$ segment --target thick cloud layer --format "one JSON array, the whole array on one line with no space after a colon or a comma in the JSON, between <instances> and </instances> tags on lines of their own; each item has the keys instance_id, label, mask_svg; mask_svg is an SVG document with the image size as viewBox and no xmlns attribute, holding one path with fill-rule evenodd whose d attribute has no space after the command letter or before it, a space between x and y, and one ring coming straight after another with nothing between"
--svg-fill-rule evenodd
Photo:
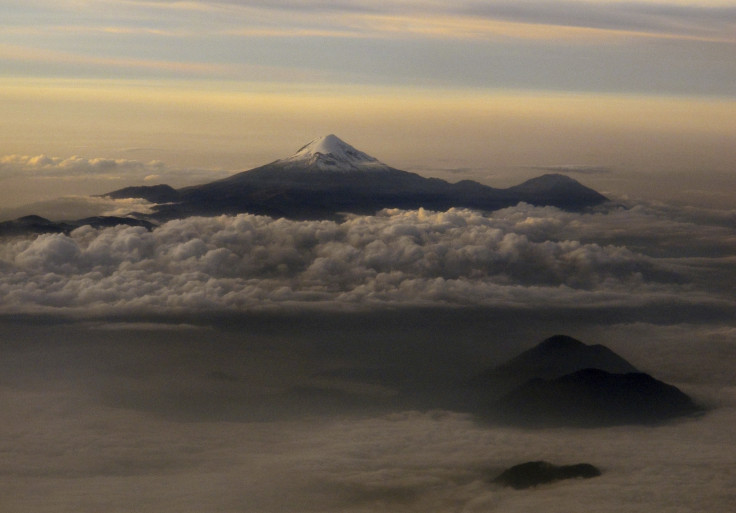
<instances>
[{"instance_id":1,"label":"thick cloud layer","mask_svg":"<svg viewBox=\"0 0 736 513\"><path fill-rule=\"evenodd\" d=\"M213 311L235 311L315 305L326 308L357 309L395 305L420 306L496 306L529 308L591 306L608 307L671 304L732 308L732 300L727 293L735 278L729 270L736 252L736 240L726 215L708 217L696 211L703 219L673 220L671 212L645 207L584 215L522 205L486 216L470 210L452 210L445 213L389 210L375 216L354 216L342 224L329 221L300 222L249 215L173 220L150 232L138 227L120 227L98 230L85 226L67 235L58 234L4 241L0 249L2 309L7 313L51 311L97 313Z\"/></svg>"},{"instance_id":2,"label":"thick cloud layer","mask_svg":"<svg viewBox=\"0 0 736 513\"><path fill-rule=\"evenodd\" d=\"M409 409L387 413L319 415L308 408L293 407L289 417L255 422L214 416L217 407L250 410L255 402L272 406L286 391L315 378L311 371L345 363L336 352L307 352L312 335L329 347L337 334L324 329L295 337L281 326L272 326L265 340L251 330L220 330L173 326L166 332L143 324L133 331L120 324L90 331L79 325L23 326L0 323L0 405L4 409L0 430L0 508L4 512L93 512L97 511L178 512L423 512L550 511L584 513L594 505L596 511L731 512L735 496L733 425L736 420L736 397L732 367L736 335L732 329L707 334L699 328L621 325L600 330L617 342L615 349L634 363L680 382L691 377L701 396L721 398L717 408L703 417L660 426L589 429L520 430L482 425L463 413ZM603 475L593 480L571 480L524 491L499 488L488 481L510 465L537 459L563 463L591 462L602 469ZM357 362L378 351L385 365L401 364L400 373L410 374L421 357L396 348L389 356L376 344L359 344ZM424 355L434 355L439 346L424 340ZM483 329L488 338L497 337L491 321ZM360 341L373 337L375 325L369 325ZM442 335L451 335L457 328L448 324Z\"/></svg>"},{"instance_id":3,"label":"thick cloud layer","mask_svg":"<svg viewBox=\"0 0 736 513\"><path fill-rule=\"evenodd\" d=\"M304 512L589 511L593 503L598 511L732 511L735 498L733 428L736 400L732 365L736 352L733 212L650 204L578 214L523 205L486 214L462 209L443 213L391 210L375 216L353 216L343 223L316 221L301 222L248 215L176 220L149 231L138 228L78 229L70 234L4 239L0 245L0 405L4 413L0 428L0 509L7 512L138 511ZM453 386L555 333L567 333L587 343L603 343L646 372L675 385L711 409L705 416L661 426L594 429L517 430L481 424L452 406ZM539 458L562 464L590 462L604 471L598 479L563 482L523 492L496 487L488 481L508 466ZM68 314L81 322L36 313Z\"/></svg>"}]
</instances>

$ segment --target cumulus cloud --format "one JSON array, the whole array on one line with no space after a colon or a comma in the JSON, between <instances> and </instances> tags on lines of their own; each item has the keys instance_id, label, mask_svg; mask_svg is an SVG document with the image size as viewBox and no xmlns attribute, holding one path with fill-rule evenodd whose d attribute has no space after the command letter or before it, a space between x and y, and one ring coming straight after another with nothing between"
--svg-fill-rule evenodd
<instances>
[{"instance_id":1,"label":"cumulus cloud","mask_svg":"<svg viewBox=\"0 0 736 513\"><path fill-rule=\"evenodd\" d=\"M134 160L123 159L89 158L74 156L66 158L54 157L43 155L34 156L14 155L0 156L0 176L8 176L22 172L23 176L40 177L48 176L55 177L61 176L68 177L74 177L88 175L114 175L133 172L150 174L155 171L160 170L165 166L159 161L142 162Z\"/></svg>"},{"instance_id":2,"label":"cumulus cloud","mask_svg":"<svg viewBox=\"0 0 736 513\"><path fill-rule=\"evenodd\" d=\"M659 203L639 202L630 207L623 205L602 208L596 212L583 215L561 212L552 208L541 208L524 205L491 213L491 217L507 230L526 235L533 241L554 240L579 240L584 242L593 241L600 244L626 247L636 252L659 257L683 258L687 256L712 258L733 256L736 252L736 239L731 228L736 217L736 211L676 206Z\"/></svg>"},{"instance_id":3,"label":"cumulus cloud","mask_svg":"<svg viewBox=\"0 0 736 513\"><path fill-rule=\"evenodd\" d=\"M126 186L137 181L143 184L168 183L175 186L190 185L228 176L232 171L190 168L186 169L173 168L158 160L142 161L131 159L91 158L81 156L61 157L42 155L31 156L13 154L0 157L0 179L21 178L74 181L85 180L99 180L102 187L107 182L109 187L113 187L122 180Z\"/></svg>"},{"instance_id":4,"label":"cumulus cloud","mask_svg":"<svg viewBox=\"0 0 736 513\"><path fill-rule=\"evenodd\" d=\"M84 226L68 235L56 234L5 242L0 248L0 264L5 270L0 282L5 312L44 311L74 312L139 311L177 312L206 310L242 311L303 306L362 309L395 305L416 306L496 306L527 308L591 306L605 307L653 304L692 305L732 308L732 300L724 290L733 283L733 276L725 269L736 245L736 241L726 228L670 220L651 210L621 210L584 215L522 205L487 215L474 211L454 209L444 213L390 210L375 216L355 216L340 224L330 221L294 221L249 215L173 220L149 232L142 228L121 226L99 230ZM650 238L656 249L649 251L644 238ZM719 247L718 259L708 253Z\"/></svg>"}]
</instances>

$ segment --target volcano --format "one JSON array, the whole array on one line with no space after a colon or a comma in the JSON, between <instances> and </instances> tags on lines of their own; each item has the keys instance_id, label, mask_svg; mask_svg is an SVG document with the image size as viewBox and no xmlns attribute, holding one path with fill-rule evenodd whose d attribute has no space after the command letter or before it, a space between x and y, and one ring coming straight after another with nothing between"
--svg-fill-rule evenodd
<instances>
[{"instance_id":1,"label":"volcano","mask_svg":"<svg viewBox=\"0 0 736 513\"><path fill-rule=\"evenodd\" d=\"M475 395L481 415L496 421L529 427L563 426L596 427L629 424L657 424L679 417L695 416L703 413L703 408L676 387L658 380L643 372L608 348L600 344L588 345L567 335L555 335L499 366L485 371L472 380L472 389L467 393Z\"/></svg>"},{"instance_id":2,"label":"volcano","mask_svg":"<svg viewBox=\"0 0 736 513\"><path fill-rule=\"evenodd\" d=\"M507 189L497 189L472 181L452 183L393 168L331 134L311 141L289 157L217 181L176 190L164 185L149 187L130 187L105 194L113 198L162 198L167 202L156 207L153 219L160 221L194 215L211 215L249 213L296 219L334 219L346 213L373 214L384 208L446 210L455 207L494 210L523 202L543 206L549 205L568 210L578 211L608 201L604 196L563 175L546 175Z\"/></svg>"}]
</instances>

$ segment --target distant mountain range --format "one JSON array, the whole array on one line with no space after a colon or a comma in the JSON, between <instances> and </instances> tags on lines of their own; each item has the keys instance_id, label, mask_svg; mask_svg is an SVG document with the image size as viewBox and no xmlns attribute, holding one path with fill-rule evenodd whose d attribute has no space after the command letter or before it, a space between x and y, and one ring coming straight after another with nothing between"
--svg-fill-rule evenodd
<instances>
[{"instance_id":1,"label":"distant mountain range","mask_svg":"<svg viewBox=\"0 0 736 513\"><path fill-rule=\"evenodd\" d=\"M73 230L82 226L91 226L95 228L102 228L120 225L135 226L141 226L150 230L156 225L146 220L129 217L107 216L98 216L68 221L60 221L56 222L36 215L28 215L14 220L8 221L0 222L0 236L37 235L47 233L65 233L67 234Z\"/></svg>"},{"instance_id":2,"label":"distant mountain range","mask_svg":"<svg viewBox=\"0 0 736 513\"><path fill-rule=\"evenodd\" d=\"M581 210L607 201L606 197L570 178L559 174L544 175L507 189L497 189L467 180L452 184L438 178L426 178L414 173L394 169L346 143L333 134L315 140L303 147L290 157L210 183L178 189L165 185L146 187L130 187L105 194L113 199L142 198L158 204L152 219L161 220L197 215L235 214L244 212L297 219L315 219L334 218L343 213L372 214L384 208L447 210L452 207L464 207L485 210L494 210L525 202L535 205L550 205L569 210Z\"/></svg>"},{"instance_id":3,"label":"distant mountain range","mask_svg":"<svg viewBox=\"0 0 736 513\"><path fill-rule=\"evenodd\" d=\"M238 173L227 178L199 185L177 189L165 184L127 187L101 195L115 199L140 198L155 204L152 214L131 213L128 217L99 217L58 222L35 216L30 216L0 223L0 235L63 233L82 225L103 226L130 224L150 227L157 223L196 215L203 216L248 213L295 219L340 219L347 213L371 215L384 208L446 210L455 206L489 211L507 207L523 202L539 206L552 206L571 211L580 211L607 201L606 197L562 174L547 174L506 189L497 189L469 180L452 183L393 168L346 143L333 134L311 141L291 156L251 170Z\"/></svg>"}]
</instances>

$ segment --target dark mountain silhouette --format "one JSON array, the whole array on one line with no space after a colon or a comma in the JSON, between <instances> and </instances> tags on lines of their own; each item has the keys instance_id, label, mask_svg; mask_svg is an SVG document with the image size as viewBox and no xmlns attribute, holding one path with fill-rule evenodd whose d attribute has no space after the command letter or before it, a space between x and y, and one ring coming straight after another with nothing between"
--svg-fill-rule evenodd
<instances>
[{"instance_id":1,"label":"dark mountain silhouette","mask_svg":"<svg viewBox=\"0 0 736 513\"><path fill-rule=\"evenodd\" d=\"M499 395L533 378L541 378L545 379L556 378L585 368L596 368L612 373L620 373L639 372L633 365L603 345L587 345L580 341L565 335L555 335L497 367L486 370L474 378L470 383L475 387L480 389L486 398L490 395Z\"/></svg>"},{"instance_id":2,"label":"dark mountain silhouette","mask_svg":"<svg viewBox=\"0 0 736 513\"><path fill-rule=\"evenodd\" d=\"M587 345L569 336L555 335L497 367L485 371L473 378L463 399L463 406L488 420L535 427L552 425L597 426L624 424L650 424L701 411L691 398L676 388L637 370L632 364L602 345Z\"/></svg>"},{"instance_id":3,"label":"dark mountain silhouette","mask_svg":"<svg viewBox=\"0 0 736 513\"><path fill-rule=\"evenodd\" d=\"M506 394L493 405L496 419L520 425L537 426L570 426L593 427L626 424L655 424L677 417L695 414L701 410L691 398L675 387L657 380L645 373L614 374L598 369L585 369L557 378L548 380L535 378Z\"/></svg>"},{"instance_id":4,"label":"dark mountain silhouette","mask_svg":"<svg viewBox=\"0 0 736 513\"><path fill-rule=\"evenodd\" d=\"M51 233L63 233L67 234L79 227L88 225L97 228L111 227L120 225L135 226L141 226L151 230L155 225L149 221L127 217L105 216L97 216L71 221L61 221L55 222L39 216L31 215L8 221L0 222L0 236L8 236L37 235Z\"/></svg>"},{"instance_id":5,"label":"dark mountain silhouette","mask_svg":"<svg viewBox=\"0 0 736 513\"><path fill-rule=\"evenodd\" d=\"M128 217L108 216L95 216L72 221L65 222L68 223L75 228L87 225L97 228L103 228L122 225L131 226L139 226L151 230L155 225L148 221L140 219Z\"/></svg>"},{"instance_id":6,"label":"dark mountain silhouette","mask_svg":"<svg viewBox=\"0 0 736 513\"><path fill-rule=\"evenodd\" d=\"M137 198L141 198L153 203L166 203L178 201L180 198L178 191L169 185L162 184L153 186L135 186L127 187L104 195L114 199Z\"/></svg>"},{"instance_id":7,"label":"dark mountain silhouette","mask_svg":"<svg viewBox=\"0 0 736 513\"><path fill-rule=\"evenodd\" d=\"M0 222L0 236L7 236L31 234L56 233L64 233L71 227L67 224L54 222L40 216L34 215L29 215L8 221Z\"/></svg>"},{"instance_id":8,"label":"dark mountain silhouette","mask_svg":"<svg viewBox=\"0 0 736 513\"><path fill-rule=\"evenodd\" d=\"M569 210L579 210L608 201L604 196L563 175L546 175L507 189L496 189L470 180L452 184L436 178L429 178L390 167L349 145L332 134L311 142L290 157L210 183L175 190L168 186L131 187L106 194L114 198L142 198L158 203L167 203L157 207L153 219L162 220L197 215L211 215L249 213L298 219L338 218L341 213L372 214L383 208L446 210L453 207L462 207L493 210L525 202L535 205L550 205Z\"/></svg>"},{"instance_id":9,"label":"dark mountain silhouette","mask_svg":"<svg viewBox=\"0 0 736 513\"><path fill-rule=\"evenodd\" d=\"M591 464L584 463L569 465L557 466L545 461L532 461L513 466L509 468L496 477L493 481L504 486L508 486L518 489L524 489L561 480L575 478L593 478L601 475L600 470Z\"/></svg>"},{"instance_id":10,"label":"dark mountain silhouette","mask_svg":"<svg viewBox=\"0 0 736 513\"><path fill-rule=\"evenodd\" d=\"M580 210L592 205L598 204L607 200L603 196L573 179L561 174L546 174L526 181L521 184L506 189L506 193L519 195L517 197L544 198L545 205L559 206L567 210Z\"/></svg>"}]
</instances>

